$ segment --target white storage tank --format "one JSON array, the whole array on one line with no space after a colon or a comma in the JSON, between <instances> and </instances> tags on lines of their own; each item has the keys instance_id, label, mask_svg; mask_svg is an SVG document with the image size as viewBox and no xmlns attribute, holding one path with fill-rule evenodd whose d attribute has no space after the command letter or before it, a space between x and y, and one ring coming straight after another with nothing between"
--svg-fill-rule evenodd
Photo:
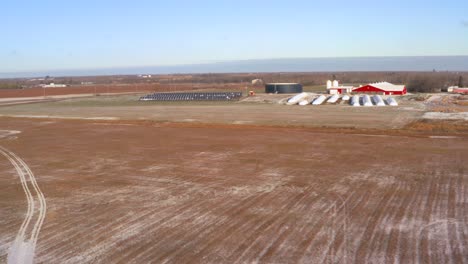
<instances>
[{"instance_id":1,"label":"white storage tank","mask_svg":"<svg viewBox=\"0 0 468 264\"><path fill-rule=\"evenodd\" d=\"M398 105L397 101L393 98L392 97L388 97L386 100L388 105L393 106L398 106Z\"/></svg>"},{"instance_id":2,"label":"white storage tank","mask_svg":"<svg viewBox=\"0 0 468 264\"><path fill-rule=\"evenodd\" d=\"M332 84L333 87L338 87L339 85L339 84L338 80L334 80Z\"/></svg>"},{"instance_id":3,"label":"white storage tank","mask_svg":"<svg viewBox=\"0 0 468 264\"><path fill-rule=\"evenodd\" d=\"M380 95L374 95L372 98L373 101L376 106L385 106L385 103Z\"/></svg>"},{"instance_id":4,"label":"white storage tank","mask_svg":"<svg viewBox=\"0 0 468 264\"><path fill-rule=\"evenodd\" d=\"M325 101L326 97L325 95L320 95L319 97L315 99L312 103L312 105L319 105L323 103Z\"/></svg>"},{"instance_id":5,"label":"white storage tank","mask_svg":"<svg viewBox=\"0 0 468 264\"><path fill-rule=\"evenodd\" d=\"M330 80L328 80L326 86L327 84L327 88L333 87L332 86L332 81Z\"/></svg>"},{"instance_id":6,"label":"white storage tank","mask_svg":"<svg viewBox=\"0 0 468 264\"><path fill-rule=\"evenodd\" d=\"M336 94L332 96L327 100L327 103L336 103L338 100L340 96L337 94Z\"/></svg>"},{"instance_id":7,"label":"white storage tank","mask_svg":"<svg viewBox=\"0 0 468 264\"><path fill-rule=\"evenodd\" d=\"M372 102L369 95L365 95L362 97L363 105L363 106L370 107L368 106L373 106Z\"/></svg>"},{"instance_id":8,"label":"white storage tank","mask_svg":"<svg viewBox=\"0 0 468 264\"><path fill-rule=\"evenodd\" d=\"M359 96L357 95L355 95L351 98L350 103L351 105L356 107L359 106L360 106L359 100Z\"/></svg>"}]
</instances>

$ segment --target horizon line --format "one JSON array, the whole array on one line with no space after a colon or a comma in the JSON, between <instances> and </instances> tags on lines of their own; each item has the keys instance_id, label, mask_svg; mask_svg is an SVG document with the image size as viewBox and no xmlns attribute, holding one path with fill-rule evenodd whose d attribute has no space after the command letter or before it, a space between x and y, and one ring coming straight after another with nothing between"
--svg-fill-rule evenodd
<instances>
[{"instance_id":1,"label":"horizon line","mask_svg":"<svg viewBox=\"0 0 468 264\"><path fill-rule=\"evenodd\" d=\"M53 72L55 72L56 77L68 77L67 73L74 77L83 76L118 75L133 75L136 73L102 73L94 75L90 75L86 74L82 75L73 74L73 72L100 71L127 70L132 71L147 68L156 68L167 69L181 67L188 67L207 66L220 64L241 63L275 61L298 60L319 60L368 59L389 59L393 58L397 59L424 58L459 58L468 57L468 55L430 55L426 56L422 55L412 55L410 56L353 56L331 57L291 57L267 58L228 60L210 61L195 63L140 65L120 66L108 66L89 68L62 68L35 70L16 71L0 72L0 79L30 78L34 78L33 74L38 77L44 75L54 75ZM424 72L432 70L400 70L396 69L392 70L386 70L378 69L376 70L326 70L322 71L318 70L302 72L348 72L370 71L374 72L383 71ZM144 72L147 74L190 74L213 73L239 73L242 71L236 71L232 72L228 71L224 72L217 71L213 72L207 71L202 72L194 70L193 72L183 71L185 72L158 73ZM301 72L300 70L276 70L272 71L264 70L250 71L248 70L244 73L253 72ZM450 70L441 69L438 71L468 71L468 69ZM10 75L12 77L5 77Z\"/></svg>"}]
</instances>

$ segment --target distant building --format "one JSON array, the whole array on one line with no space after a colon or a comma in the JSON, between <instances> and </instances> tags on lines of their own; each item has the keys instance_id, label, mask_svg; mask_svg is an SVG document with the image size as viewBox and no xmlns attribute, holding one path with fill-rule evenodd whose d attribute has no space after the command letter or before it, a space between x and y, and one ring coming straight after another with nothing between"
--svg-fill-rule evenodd
<instances>
[{"instance_id":1,"label":"distant building","mask_svg":"<svg viewBox=\"0 0 468 264\"><path fill-rule=\"evenodd\" d=\"M93 82L81 82L81 85L92 85L95 83Z\"/></svg>"},{"instance_id":2,"label":"distant building","mask_svg":"<svg viewBox=\"0 0 468 264\"><path fill-rule=\"evenodd\" d=\"M459 88L458 86L451 86L447 88L447 92L453 92L453 90Z\"/></svg>"},{"instance_id":3,"label":"distant building","mask_svg":"<svg viewBox=\"0 0 468 264\"><path fill-rule=\"evenodd\" d=\"M335 80L333 82L329 80L328 82L327 80L327 90L329 94L343 94L352 92L352 91L354 88L354 86L341 86L339 85L339 81Z\"/></svg>"},{"instance_id":4,"label":"distant building","mask_svg":"<svg viewBox=\"0 0 468 264\"><path fill-rule=\"evenodd\" d=\"M383 82L373 83L357 87L351 86L340 86L338 81L334 80L333 82L329 80L327 83L327 90L329 94L334 94L357 93L372 93L386 95L403 95L407 93L405 85L395 85L387 82Z\"/></svg>"},{"instance_id":5,"label":"distant building","mask_svg":"<svg viewBox=\"0 0 468 264\"><path fill-rule=\"evenodd\" d=\"M255 79L251 81L251 84L254 86L260 86L264 84L264 83L262 79Z\"/></svg>"},{"instance_id":6,"label":"distant building","mask_svg":"<svg viewBox=\"0 0 468 264\"><path fill-rule=\"evenodd\" d=\"M277 94L286 93L301 93L303 92L303 88L301 84L297 83L269 83L265 85L265 93L273 93Z\"/></svg>"},{"instance_id":7,"label":"distant building","mask_svg":"<svg viewBox=\"0 0 468 264\"><path fill-rule=\"evenodd\" d=\"M468 94L468 87L464 87L452 86L447 89L448 92L462 94Z\"/></svg>"},{"instance_id":8,"label":"distant building","mask_svg":"<svg viewBox=\"0 0 468 264\"><path fill-rule=\"evenodd\" d=\"M50 83L51 84L46 84L40 85L41 87L48 88L61 88L66 87L68 86L64 84L60 84Z\"/></svg>"},{"instance_id":9,"label":"distant building","mask_svg":"<svg viewBox=\"0 0 468 264\"><path fill-rule=\"evenodd\" d=\"M152 75L148 74L149 75L138 75L138 77L143 78L152 78Z\"/></svg>"},{"instance_id":10,"label":"distant building","mask_svg":"<svg viewBox=\"0 0 468 264\"><path fill-rule=\"evenodd\" d=\"M353 89L352 92L357 93L373 93L385 95L405 95L407 92L405 85L396 85L386 82L379 82L377 83L373 83L369 84Z\"/></svg>"}]
</instances>

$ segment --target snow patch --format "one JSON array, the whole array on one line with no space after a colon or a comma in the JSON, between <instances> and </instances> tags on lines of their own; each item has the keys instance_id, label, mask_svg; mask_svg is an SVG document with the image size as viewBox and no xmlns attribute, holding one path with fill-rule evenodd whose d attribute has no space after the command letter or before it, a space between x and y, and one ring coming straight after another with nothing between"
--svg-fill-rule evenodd
<instances>
[{"instance_id":1,"label":"snow patch","mask_svg":"<svg viewBox=\"0 0 468 264\"><path fill-rule=\"evenodd\" d=\"M435 112L426 112L423 116L422 118L426 119L451 120L463 120L468 121L468 112L447 113Z\"/></svg>"},{"instance_id":2,"label":"snow patch","mask_svg":"<svg viewBox=\"0 0 468 264\"><path fill-rule=\"evenodd\" d=\"M429 136L429 138L436 139L452 139L457 138L459 137L453 136Z\"/></svg>"},{"instance_id":3,"label":"snow patch","mask_svg":"<svg viewBox=\"0 0 468 264\"><path fill-rule=\"evenodd\" d=\"M10 264L31 264L33 263L34 255L34 243L31 241L23 241L20 239L16 239L13 243L13 244L10 248L8 255L7 263Z\"/></svg>"},{"instance_id":4,"label":"snow patch","mask_svg":"<svg viewBox=\"0 0 468 264\"><path fill-rule=\"evenodd\" d=\"M115 117L88 117L72 116L68 116L48 115L6 115L0 114L0 117L8 117L27 118L39 118L44 119L48 118L57 119L69 119L88 120L119 120L119 118Z\"/></svg>"},{"instance_id":5,"label":"snow patch","mask_svg":"<svg viewBox=\"0 0 468 264\"><path fill-rule=\"evenodd\" d=\"M15 130L0 130L0 139L10 137L17 134L21 133L21 131Z\"/></svg>"}]
</instances>

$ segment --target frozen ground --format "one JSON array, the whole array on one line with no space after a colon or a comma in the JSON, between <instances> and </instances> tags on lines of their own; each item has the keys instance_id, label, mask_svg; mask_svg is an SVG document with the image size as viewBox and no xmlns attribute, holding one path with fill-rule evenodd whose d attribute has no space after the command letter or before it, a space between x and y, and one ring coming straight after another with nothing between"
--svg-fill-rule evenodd
<instances>
[{"instance_id":1,"label":"frozen ground","mask_svg":"<svg viewBox=\"0 0 468 264\"><path fill-rule=\"evenodd\" d=\"M468 163L468 136L464 134L452 135L427 133L370 134L365 130L347 134L334 130L326 131L303 129L236 126L146 123L105 121L53 120L0 118L2 129L22 131L14 140L0 139L0 144L21 157L33 171L47 201L45 220L37 241L35 259L39 263L291 263L465 263L468 250ZM23 221L28 204L17 174L8 159L2 158L0 165L0 262L5 262Z\"/></svg>"}]
</instances>

